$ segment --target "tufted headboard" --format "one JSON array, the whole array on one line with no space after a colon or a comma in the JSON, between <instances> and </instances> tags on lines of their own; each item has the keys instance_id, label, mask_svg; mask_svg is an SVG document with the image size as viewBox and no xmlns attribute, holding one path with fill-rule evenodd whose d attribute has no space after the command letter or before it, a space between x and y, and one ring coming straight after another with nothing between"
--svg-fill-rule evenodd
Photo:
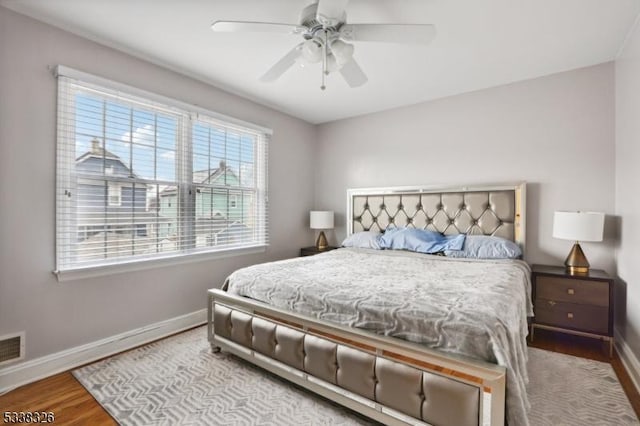
<instances>
[{"instance_id":1,"label":"tufted headboard","mask_svg":"<svg viewBox=\"0 0 640 426\"><path fill-rule=\"evenodd\" d=\"M517 184L450 188L416 187L355 189L348 190L347 212L348 236L354 232L373 230L382 232L389 226L407 226L438 231L448 235L461 233L499 236L517 242L524 251L525 243L525 211L526 183Z\"/></svg>"}]
</instances>

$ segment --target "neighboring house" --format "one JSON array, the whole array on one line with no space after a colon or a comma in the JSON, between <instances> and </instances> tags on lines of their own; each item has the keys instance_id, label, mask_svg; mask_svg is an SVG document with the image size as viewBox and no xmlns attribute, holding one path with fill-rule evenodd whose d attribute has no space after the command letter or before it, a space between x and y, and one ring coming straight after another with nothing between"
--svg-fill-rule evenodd
<instances>
[{"instance_id":1,"label":"neighboring house","mask_svg":"<svg viewBox=\"0 0 640 426\"><path fill-rule=\"evenodd\" d=\"M90 150L76 159L77 193L75 208L78 237L78 241L88 243L96 238L112 240L114 246L119 245L118 241L127 239L123 236L148 237L151 229L151 225L156 223L157 213L147 210L147 186L143 184L121 181L109 181L108 178L138 178L118 156L104 149L98 140L93 140Z\"/></svg>"},{"instance_id":2,"label":"neighboring house","mask_svg":"<svg viewBox=\"0 0 640 426\"><path fill-rule=\"evenodd\" d=\"M231 245L239 244L252 239L250 234L251 230L249 227L242 223L238 222L233 222L224 229L213 234L208 238L212 238L210 245L216 245L220 244Z\"/></svg>"},{"instance_id":3,"label":"neighboring house","mask_svg":"<svg viewBox=\"0 0 640 426\"><path fill-rule=\"evenodd\" d=\"M249 226L247 212L252 211L252 197L239 191L240 182L236 173L222 161L217 169L200 171L194 171L193 176L193 183L197 186L195 203L196 217L195 231L196 235L196 247L216 245L231 238L229 233L235 233L234 241L239 238L238 228L241 227L246 230ZM159 237L169 239L174 238L177 231L176 224L179 203L178 192L176 186L170 186L163 189L160 193L160 202L154 201L154 205L159 205L158 210L160 220ZM226 232L222 238L216 236L222 232ZM214 185L216 189L209 187Z\"/></svg>"}]
</instances>

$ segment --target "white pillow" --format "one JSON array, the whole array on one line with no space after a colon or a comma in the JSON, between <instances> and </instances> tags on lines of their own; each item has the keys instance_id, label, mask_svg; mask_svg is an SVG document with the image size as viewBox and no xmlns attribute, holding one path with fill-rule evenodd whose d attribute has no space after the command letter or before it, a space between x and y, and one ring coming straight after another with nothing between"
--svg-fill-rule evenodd
<instances>
[{"instance_id":1,"label":"white pillow","mask_svg":"<svg viewBox=\"0 0 640 426\"><path fill-rule=\"evenodd\" d=\"M380 233L372 231L364 231L355 233L347 237L342 243L343 247L365 248L372 249L381 249L379 242Z\"/></svg>"}]
</instances>

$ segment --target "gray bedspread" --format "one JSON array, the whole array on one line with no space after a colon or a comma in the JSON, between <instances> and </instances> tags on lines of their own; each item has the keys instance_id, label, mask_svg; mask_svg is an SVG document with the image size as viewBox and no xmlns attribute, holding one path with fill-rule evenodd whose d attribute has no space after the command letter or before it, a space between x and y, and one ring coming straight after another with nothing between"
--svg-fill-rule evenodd
<instances>
[{"instance_id":1,"label":"gray bedspread","mask_svg":"<svg viewBox=\"0 0 640 426\"><path fill-rule=\"evenodd\" d=\"M383 251L345 248L318 255L256 265L238 270L229 276L225 285L229 293L254 299L278 307L321 319L415 342L443 351L461 354L507 367L507 420L510 425L527 425L528 402L525 385L528 381L526 363L527 316L533 316L528 264L517 260L475 260L455 259L398 251Z\"/></svg>"}]
</instances>

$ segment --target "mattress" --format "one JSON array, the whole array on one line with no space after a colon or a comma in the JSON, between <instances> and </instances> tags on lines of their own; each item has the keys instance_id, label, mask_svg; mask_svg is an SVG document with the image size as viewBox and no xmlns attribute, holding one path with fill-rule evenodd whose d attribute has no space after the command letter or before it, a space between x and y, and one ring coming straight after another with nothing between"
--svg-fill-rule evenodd
<instances>
[{"instance_id":1,"label":"mattress","mask_svg":"<svg viewBox=\"0 0 640 426\"><path fill-rule=\"evenodd\" d=\"M533 316L531 297L530 270L525 262L517 260L479 260L457 259L400 251L343 248L318 255L261 264L239 269L228 277L225 287L229 293L251 298L273 306L324 320L418 343L443 351L467 356L505 366L507 370L507 420L510 425L526 425L528 405L525 386L528 381L526 365L527 358L526 337L528 333L527 316Z\"/></svg>"}]
</instances>

